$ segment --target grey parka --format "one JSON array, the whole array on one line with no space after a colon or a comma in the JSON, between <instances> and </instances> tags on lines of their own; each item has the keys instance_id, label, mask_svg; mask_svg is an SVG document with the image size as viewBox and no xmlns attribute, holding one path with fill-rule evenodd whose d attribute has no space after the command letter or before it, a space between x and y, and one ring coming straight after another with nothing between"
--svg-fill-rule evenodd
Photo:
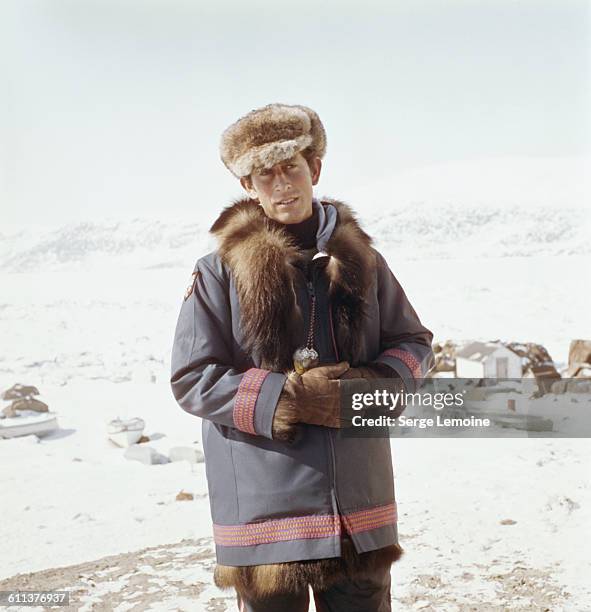
<instances>
[{"instance_id":1,"label":"grey parka","mask_svg":"<svg viewBox=\"0 0 591 612\"><path fill-rule=\"evenodd\" d=\"M201 418L217 562L224 565L252 565L341 556L341 534L348 533L359 553L397 543L397 514L389 439L345 437L336 429L302 424L297 440L290 444L272 439L272 418L291 363L293 348L306 344L310 286L316 295L317 322L315 336L321 364L347 360L354 366L374 361L384 363L404 378L409 388L432 367L431 332L423 326L383 257L376 251L347 206L337 201L313 201L320 217L317 238L318 255L306 266L287 234L265 216L261 207L251 200L242 200L224 210L212 228L220 244L217 250L199 259L182 305L174 339L171 383L174 396L184 411Z\"/></svg>"}]
</instances>

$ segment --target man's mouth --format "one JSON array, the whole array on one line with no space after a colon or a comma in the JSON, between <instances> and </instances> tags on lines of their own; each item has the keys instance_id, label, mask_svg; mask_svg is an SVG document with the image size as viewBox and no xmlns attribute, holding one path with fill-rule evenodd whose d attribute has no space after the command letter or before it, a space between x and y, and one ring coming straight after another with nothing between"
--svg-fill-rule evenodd
<instances>
[{"instance_id":1,"label":"man's mouth","mask_svg":"<svg viewBox=\"0 0 591 612\"><path fill-rule=\"evenodd\" d=\"M276 205L280 205L285 206L293 205L299 198L300 197L294 197L292 198L286 199L276 202Z\"/></svg>"}]
</instances>

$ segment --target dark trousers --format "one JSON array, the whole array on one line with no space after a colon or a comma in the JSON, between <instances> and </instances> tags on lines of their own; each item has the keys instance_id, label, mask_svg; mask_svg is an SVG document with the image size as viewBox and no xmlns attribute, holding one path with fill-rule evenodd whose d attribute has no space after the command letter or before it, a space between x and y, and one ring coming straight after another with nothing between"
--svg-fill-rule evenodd
<instances>
[{"instance_id":1,"label":"dark trousers","mask_svg":"<svg viewBox=\"0 0 591 612\"><path fill-rule=\"evenodd\" d=\"M390 567L382 569L369 579L349 580L336 584L328 590L314 593L315 604L318 612L391 612L391 603L390 588L391 584ZM307 612L309 607L309 591L296 594L279 595L254 601L249 601L238 596L238 608L240 612Z\"/></svg>"}]
</instances>

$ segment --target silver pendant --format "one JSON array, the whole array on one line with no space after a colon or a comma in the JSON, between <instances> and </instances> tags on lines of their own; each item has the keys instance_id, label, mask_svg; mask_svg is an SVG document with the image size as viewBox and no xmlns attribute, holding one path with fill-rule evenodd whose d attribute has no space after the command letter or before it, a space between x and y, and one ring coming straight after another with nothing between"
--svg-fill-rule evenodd
<instances>
[{"instance_id":1,"label":"silver pendant","mask_svg":"<svg viewBox=\"0 0 591 612\"><path fill-rule=\"evenodd\" d=\"M306 347L300 347L293 353L293 361L296 372L300 375L309 370L317 366L319 362L319 355L315 349Z\"/></svg>"}]
</instances>

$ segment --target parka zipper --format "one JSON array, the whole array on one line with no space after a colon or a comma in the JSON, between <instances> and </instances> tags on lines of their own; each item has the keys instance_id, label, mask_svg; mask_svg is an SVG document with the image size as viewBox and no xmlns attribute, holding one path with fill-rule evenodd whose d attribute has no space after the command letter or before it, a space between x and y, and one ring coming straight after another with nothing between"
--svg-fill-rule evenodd
<instances>
[{"instance_id":1,"label":"parka zipper","mask_svg":"<svg viewBox=\"0 0 591 612\"><path fill-rule=\"evenodd\" d=\"M307 271L307 282L306 282L309 299L310 311L310 321L308 331L308 339L313 338L315 318L314 313L315 315L316 296L313 281L313 273L314 267L310 266ZM336 482L336 458L333 439L330 428L326 428L326 432L330 449L332 474L332 480L331 485L333 490L337 514L341 517L340 504L338 498ZM330 299L328 304L329 312L329 323L335 356L338 362L338 353L335 340L333 326Z\"/></svg>"},{"instance_id":2,"label":"parka zipper","mask_svg":"<svg viewBox=\"0 0 591 612\"><path fill-rule=\"evenodd\" d=\"M332 434L330 428L327 428L326 433L328 437L331 454L332 472L332 487L334 492L334 496L337 508L337 512L341 517L340 505L337 492L336 465L336 459L334 447L334 443L332 438Z\"/></svg>"},{"instance_id":3,"label":"parka zipper","mask_svg":"<svg viewBox=\"0 0 591 612\"><path fill-rule=\"evenodd\" d=\"M332 486L334 494L334 498L336 505L336 510L339 516L341 516L340 505L338 497L337 488L336 461L336 457L334 445L333 435L330 428L327 428L326 435L327 433L330 450L332 473ZM329 299L328 305L329 315L329 323L332 341L336 359L338 362L338 353L335 340L332 321L331 304ZM313 283L308 280L308 291L313 301L312 303L314 306L316 297L315 295Z\"/></svg>"},{"instance_id":4,"label":"parka zipper","mask_svg":"<svg viewBox=\"0 0 591 612\"><path fill-rule=\"evenodd\" d=\"M313 276L314 266L312 261L308 265L306 277L307 279L306 283L308 295L309 296L310 320L308 328L308 341L310 338L310 333L315 322L314 312L315 314L316 296L313 281L309 278ZM329 328L331 340L336 362L339 362L340 359L335 336L332 312L332 304L330 299L328 299L328 308Z\"/></svg>"},{"instance_id":5,"label":"parka zipper","mask_svg":"<svg viewBox=\"0 0 591 612\"><path fill-rule=\"evenodd\" d=\"M328 302L328 307L329 323L330 331L336 362L340 362L339 355L335 337L333 320L332 313L332 304L330 300Z\"/></svg>"}]
</instances>

